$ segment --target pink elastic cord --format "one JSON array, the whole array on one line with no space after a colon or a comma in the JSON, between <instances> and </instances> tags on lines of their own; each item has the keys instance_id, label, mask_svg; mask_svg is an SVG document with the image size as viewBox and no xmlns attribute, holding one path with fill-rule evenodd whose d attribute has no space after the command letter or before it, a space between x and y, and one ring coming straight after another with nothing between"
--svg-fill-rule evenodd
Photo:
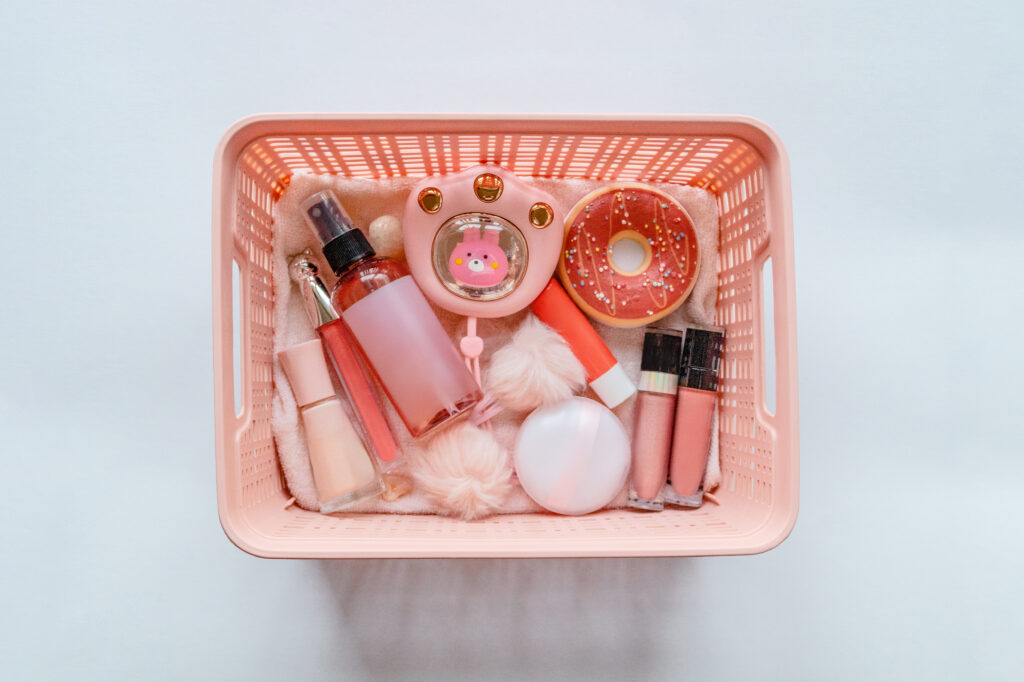
<instances>
[{"instance_id":1,"label":"pink elastic cord","mask_svg":"<svg viewBox=\"0 0 1024 682\"><path fill-rule=\"evenodd\" d=\"M482 388L482 378L479 358L483 350L483 341L477 334L477 318L470 315L467 319L467 327L466 334L461 340L459 345L467 367L473 376L478 386ZM471 420L475 425L491 430L490 420L504 409L490 396L485 395L483 399L477 404L472 413Z\"/></svg>"},{"instance_id":2,"label":"pink elastic cord","mask_svg":"<svg viewBox=\"0 0 1024 682\"><path fill-rule=\"evenodd\" d=\"M483 398L474 408L470 418L473 423L478 426L483 425L489 427L491 426L487 423L504 409L490 394L485 394Z\"/></svg>"},{"instance_id":3,"label":"pink elastic cord","mask_svg":"<svg viewBox=\"0 0 1024 682\"><path fill-rule=\"evenodd\" d=\"M482 387L482 383L479 359L479 353L472 358L472 365L471 370L478 385ZM477 332L477 318L472 316L467 319L467 337L475 339L479 339ZM482 352L482 339L480 342L480 352Z\"/></svg>"},{"instance_id":4,"label":"pink elastic cord","mask_svg":"<svg viewBox=\"0 0 1024 682\"><path fill-rule=\"evenodd\" d=\"M476 335L476 317L466 317L466 334L458 345L466 362L466 367L476 381L476 385L483 389L483 381L480 375L480 355L483 351L483 340ZM476 426L481 426L488 430L492 430L489 422L497 416L503 409L493 396L484 394L483 399L477 402L470 419Z\"/></svg>"},{"instance_id":5,"label":"pink elastic cord","mask_svg":"<svg viewBox=\"0 0 1024 682\"><path fill-rule=\"evenodd\" d=\"M477 334L477 318L470 315L467 319L467 331L460 343L460 349L465 359L466 365L472 374L478 385L482 387L481 373L480 368L479 357L483 349L482 339Z\"/></svg>"}]
</instances>

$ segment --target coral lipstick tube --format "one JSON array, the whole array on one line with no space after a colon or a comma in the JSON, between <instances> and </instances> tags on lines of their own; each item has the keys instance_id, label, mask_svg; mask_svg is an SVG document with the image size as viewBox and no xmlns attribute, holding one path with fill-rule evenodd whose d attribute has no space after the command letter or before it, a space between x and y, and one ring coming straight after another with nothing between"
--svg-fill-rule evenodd
<instances>
[{"instance_id":1,"label":"coral lipstick tube","mask_svg":"<svg viewBox=\"0 0 1024 682\"><path fill-rule=\"evenodd\" d=\"M603 341L580 310L557 281L552 279L530 306L537 318L561 335L585 369L589 386L608 407L612 408L624 402L636 392L636 387Z\"/></svg>"},{"instance_id":2,"label":"coral lipstick tube","mask_svg":"<svg viewBox=\"0 0 1024 682\"><path fill-rule=\"evenodd\" d=\"M641 359L641 375L636 406L632 448L631 482L627 506L656 512L664 508L662 492L667 476L674 429L674 417L676 410L679 365L682 347L682 333L676 330L651 328L645 334Z\"/></svg>"},{"instance_id":3,"label":"coral lipstick tube","mask_svg":"<svg viewBox=\"0 0 1024 682\"><path fill-rule=\"evenodd\" d=\"M703 501L702 482L706 467L711 440L714 411L717 403L719 374L724 332L721 328L690 326L686 330L679 368L679 382L674 430L669 469L669 483L664 492L664 503L688 507L699 507Z\"/></svg>"},{"instance_id":4,"label":"coral lipstick tube","mask_svg":"<svg viewBox=\"0 0 1024 682\"><path fill-rule=\"evenodd\" d=\"M365 436L378 459L385 464L394 461L398 453L398 447L371 382L360 361L355 345L343 321L337 317L331 305L328 290L318 275L318 267L308 251L293 257L290 266L290 275L298 285L308 315L328 352L348 400L363 429Z\"/></svg>"}]
</instances>

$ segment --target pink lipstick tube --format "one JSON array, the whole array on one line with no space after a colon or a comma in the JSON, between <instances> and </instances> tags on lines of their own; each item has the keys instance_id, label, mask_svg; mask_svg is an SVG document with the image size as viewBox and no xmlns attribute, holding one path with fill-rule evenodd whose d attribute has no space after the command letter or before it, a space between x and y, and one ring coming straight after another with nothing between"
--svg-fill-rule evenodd
<instances>
[{"instance_id":1,"label":"pink lipstick tube","mask_svg":"<svg viewBox=\"0 0 1024 682\"><path fill-rule=\"evenodd\" d=\"M662 492L667 476L674 429L674 417L676 409L679 366L682 348L682 331L650 328L644 338L641 361L641 374L635 414L635 424L633 432L631 482L627 506L650 511L663 510Z\"/></svg>"},{"instance_id":2,"label":"pink lipstick tube","mask_svg":"<svg viewBox=\"0 0 1024 682\"><path fill-rule=\"evenodd\" d=\"M679 380L674 429L669 468L669 482L663 493L665 503L687 507L699 507L703 501L702 481L704 476L712 434L714 412L718 397L718 383L725 329L692 325L686 329L679 368Z\"/></svg>"},{"instance_id":3,"label":"pink lipstick tube","mask_svg":"<svg viewBox=\"0 0 1024 682\"><path fill-rule=\"evenodd\" d=\"M557 281L552 279L531 305L531 309L538 319L556 331L567 343L586 371L588 384L606 406L613 408L622 403L636 392L636 387L591 324Z\"/></svg>"}]
</instances>

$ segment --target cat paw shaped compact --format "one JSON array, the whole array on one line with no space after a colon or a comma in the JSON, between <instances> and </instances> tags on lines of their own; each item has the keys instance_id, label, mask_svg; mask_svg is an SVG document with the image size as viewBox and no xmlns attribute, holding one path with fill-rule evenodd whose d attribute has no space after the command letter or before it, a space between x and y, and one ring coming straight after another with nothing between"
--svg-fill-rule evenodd
<instances>
[{"instance_id":1,"label":"cat paw shaped compact","mask_svg":"<svg viewBox=\"0 0 1024 682\"><path fill-rule=\"evenodd\" d=\"M512 314L528 306L540 293L555 271L562 247L564 215L550 195L526 184L505 168L491 164L476 166L452 175L427 177L415 186L407 200L403 222L405 253L412 276L428 299L444 309L466 316L492 318Z\"/></svg>"}]
</instances>

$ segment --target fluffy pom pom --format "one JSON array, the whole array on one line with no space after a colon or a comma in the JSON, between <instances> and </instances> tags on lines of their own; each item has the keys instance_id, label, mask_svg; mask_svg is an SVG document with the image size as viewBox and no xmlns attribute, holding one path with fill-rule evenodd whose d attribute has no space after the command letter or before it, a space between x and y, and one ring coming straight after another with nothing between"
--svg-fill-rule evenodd
<instances>
[{"instance_id":1,"label":"fluffy pom pom","mask_svg":"<svg viewBox=\"0 0 1024 682\"><path fill-rule=\"evenodd\" d=\"M404 261L404 247L400 222L398 218L388 215L384 215L373 220L368 227L368 238L373 248L378 254Z\"/></svg>"},{"instance_id":2,"label":"fluffy pom pom","mask_svg":"<svg viewBox=\"0 0 1024 682\"><path fill-rule=\"evenodd\" d=\"M487 389L503 406L512 411L523 412L566 400L586 386L586 374L584 368L563 339L554 331L530 314L515 333L509 343L494 353L490 361L485 382Z\"/></svg>"},{"instance_id":3,"label":"fluffy pom pom","mask_svg":"<svg viewBox=\"0 0 1024 682\"><path fill-rule=\"evenodd\" d=\"M419 490L425 493L439 508L442 513L468 520L484 517L499 509L512 488L511 475L507 452L495 439L491 433L467 421L463 421L444 430L431 438L416 461L412 472Z\"/></svg>"}]
</instances>

